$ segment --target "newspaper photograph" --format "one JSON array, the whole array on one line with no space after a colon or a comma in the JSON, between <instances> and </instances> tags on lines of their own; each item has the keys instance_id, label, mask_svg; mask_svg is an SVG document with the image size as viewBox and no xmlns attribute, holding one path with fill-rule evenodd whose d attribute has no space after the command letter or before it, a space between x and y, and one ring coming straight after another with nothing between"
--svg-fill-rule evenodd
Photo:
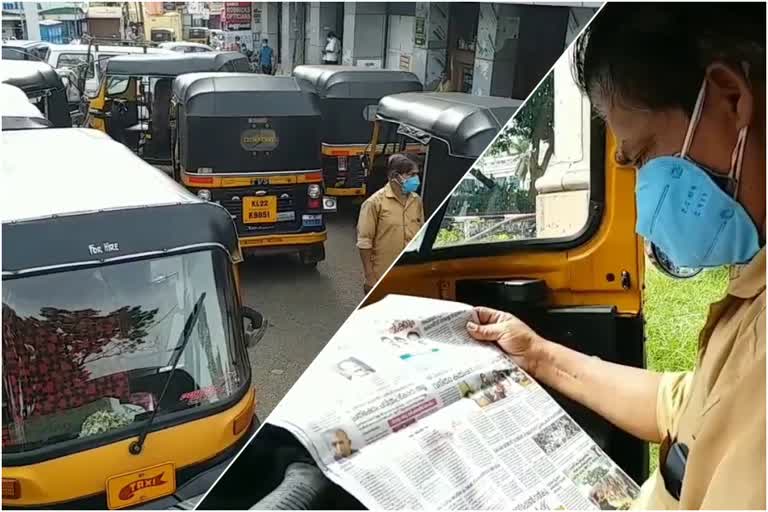
<instances>
[{"instance_id":1,"label":"newspaper photograph","mask_svg":"<svg viewBox=\"0 0 768 512\"><path fill-rule=\"evenodd\" d=\"M520 368L494 344L474 342L465 327L472 318L473 308L467 304L415 297L392 295L358 311L346 322L270 417L270 423L289 430L312 454L321 471L371 509L530 510L609 510L629 508L639 489L536 381Z\"/></svg>"}]
</instances>

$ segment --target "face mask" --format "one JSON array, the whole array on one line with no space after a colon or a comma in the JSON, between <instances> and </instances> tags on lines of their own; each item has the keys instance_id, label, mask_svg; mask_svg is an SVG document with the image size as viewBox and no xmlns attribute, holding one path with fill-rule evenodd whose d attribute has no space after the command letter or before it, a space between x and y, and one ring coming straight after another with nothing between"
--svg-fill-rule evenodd
<instances>
[{"instance_id":1,"label":"face mask","mask_svg":"<svg viewBox=\"0 0 768 512\"><path fill-rule=\"evenodd\" d=\"M638 171L636 189L637 219L636 232L658 246L676 266L697 268L747 263L760 249L759 237L755 224L744 209L735 199L739 191L741 169L748 127L741 128L732 157L731 169L727 177L712 178L715 174L686 157L702 111L706 88L706 80L702 85L686 135L680 155L659 157L650 160Z\"/></svg>"},{"instance_id":2,"label":"face mask","mask_svg":"<svg viewBox=\"0 0 768 512\"><path fill-rule=\"evenodd\" d=\"M420 184L420 179L418 175L416 175L408 178L401 183L401 186L404 193L409 194L415 192L419 188Z\"/></svg>"}]
</instances>

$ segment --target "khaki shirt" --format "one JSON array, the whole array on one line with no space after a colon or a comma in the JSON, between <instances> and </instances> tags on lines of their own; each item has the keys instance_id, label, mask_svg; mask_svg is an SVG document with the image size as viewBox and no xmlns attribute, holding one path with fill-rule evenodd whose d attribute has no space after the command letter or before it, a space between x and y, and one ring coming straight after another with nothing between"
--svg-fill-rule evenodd
<instances>
[{"instance_id":1,"label":"khaki shirt","mask_svg":"<svg viewBox=\"0 0 768 512\"><path fill-rule=\"evenodd\" d=\"M373 262L374 274L373 278L377 280L381 277L418 232L424 222L423 204L421 198L413 192L402 202L389 183L376 192L362 204L357 225L357 248L362 249L371 249Z\"/></svg>"},{"instance_id":2,"label":"khaki shirt","mask_svg":"<svg viewBox=\"0 0 768 512\"><path fill-rule=\"evenodd\" d=\"M658 428L662 439L669 433L671 439L685 444L689 450L680 501L675 500L666 490L658 469L643 486L633 508L646 509L766 509L765 435L766 431L765 352L765 247L746 265L732 268L726 297L710 307L709 317L700 335L700 346L696 368L693 372L667 373L662 376L657 399Z\"/></svg>"}]
</instances>

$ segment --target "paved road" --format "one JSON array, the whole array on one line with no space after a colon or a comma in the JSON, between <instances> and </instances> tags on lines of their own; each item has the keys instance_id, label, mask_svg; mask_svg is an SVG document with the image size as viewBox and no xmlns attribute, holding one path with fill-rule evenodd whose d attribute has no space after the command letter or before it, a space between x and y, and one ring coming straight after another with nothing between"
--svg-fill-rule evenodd
<instances>
[{"instance_id":1,"label":"paved road","mask_svg":"<svg viewBox=\"0 0 768 512\"><path fill-rule=\"evenodd\" d=\"M280 400L349 315L363 298L361 266L355 244L355 213L350 206L341 205L340 212L328 216L328 240L326 244L326 260L318 265L316 270L305 270L294 258L283 256L249 259L240 267L243 290L243 302L262 312L268 321L269 328L260 344L250 349L251 364L259 401L257 412L260 419L264 419Z\"/></svg>"}]
</instances>

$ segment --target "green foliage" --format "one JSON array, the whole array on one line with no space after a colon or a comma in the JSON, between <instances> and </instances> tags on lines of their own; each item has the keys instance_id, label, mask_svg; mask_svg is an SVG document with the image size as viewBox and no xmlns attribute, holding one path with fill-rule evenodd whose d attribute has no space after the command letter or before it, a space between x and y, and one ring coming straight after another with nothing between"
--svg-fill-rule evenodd
<instances>
[{"instance_id":1,"label":"green foliage","mask_svg":"<svg viewBox=\"0 0 768 512\"><path fill-rule=\"evenodd\" d=\"M554 107L554 76L551 72L543 81L523 107L515 115L513 121L502 133L489 150L489 154L496 155L520 154L526 152L532 146L537 146L540 140L552 141L553 137Z\"/></svg>"},{"instance_id":2,"label":"green foliage","mask_svg":"<svg viewBox=\"0 0 768 512\"><path fill-rule=\"evenodd\" d=\"M492 188L472 179L464 179L449 200L446 216L454 216L488 214L531 213L535 212L535 200L529 195L527 190L521 190L515 179L497 180Z\"/></svg>"}]
</instances>

